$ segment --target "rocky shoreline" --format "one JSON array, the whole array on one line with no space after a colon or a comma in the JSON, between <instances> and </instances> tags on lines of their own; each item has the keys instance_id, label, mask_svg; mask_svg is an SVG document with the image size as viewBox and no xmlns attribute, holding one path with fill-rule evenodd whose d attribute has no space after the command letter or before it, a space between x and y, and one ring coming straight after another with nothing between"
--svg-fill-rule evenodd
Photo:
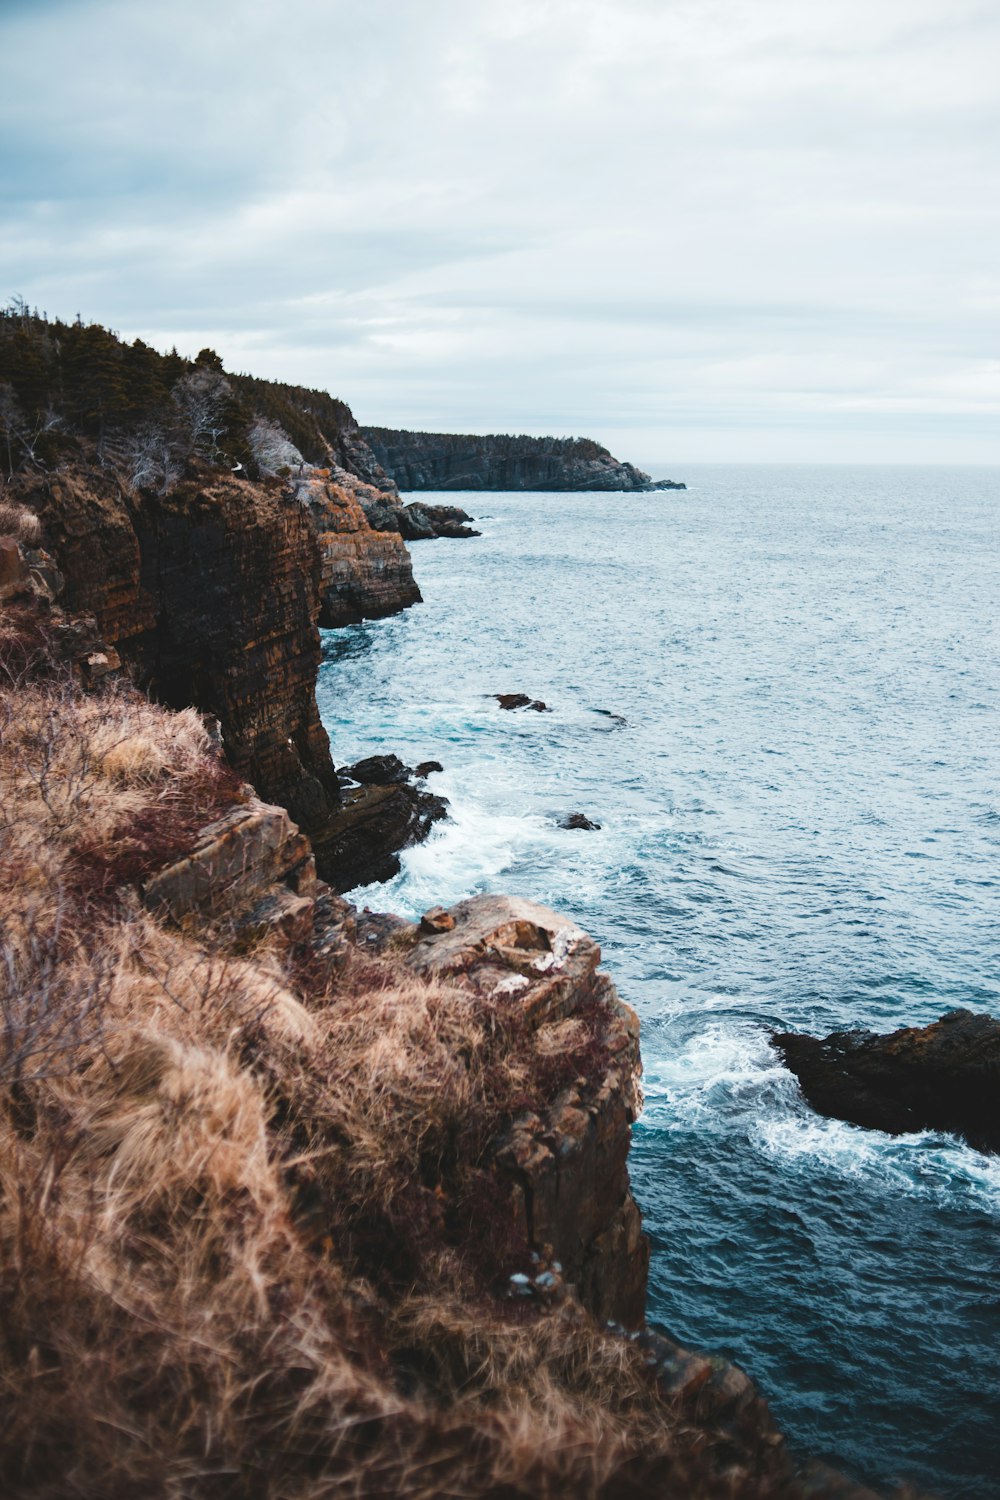
<instances>
[{"instance_id":1,"label":"rocky shoreline","mask_svg":"<svg viewBox=\"0 0 1000 1500\"><path fill-rule=\"evenodd\" d=\"M646 492L686 488L685 484L673 481L656 481L633 465L616 460L607 449L590 439L501 435L483 436L413 432L365 426L360 432L381 469L402 491L493 491L522 490L580 492Z\"/></svg>"}]
</instances>

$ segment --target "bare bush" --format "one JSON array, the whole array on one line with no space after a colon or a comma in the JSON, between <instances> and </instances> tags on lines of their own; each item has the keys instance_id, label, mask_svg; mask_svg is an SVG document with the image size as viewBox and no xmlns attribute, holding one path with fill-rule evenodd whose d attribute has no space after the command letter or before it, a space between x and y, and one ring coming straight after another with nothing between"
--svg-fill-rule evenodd
<instances>
[{"instance_id":1,"label":"bare bush","mask_svg":"<svg viewBox=\"0 0 1000 1500\"><path fill-rule=\"evenodd\" d=\"M62 418L49 407L31 420L24 413L10 384L4 381L0 386L0 437L5 461L6 479L10 480L26 461L34 465L40 464L38 451L40 440L47 435L61 430L64 425Z\"/></svg>"},{"instance_id":2,"label":"bare bush","mask_svg":"<svg viewBox=\"0 0 1000 1500\"><path fill-rule=\"evenodd\" d=\"M226 410L232 398L232 388L221 371L206 367L198 367L181 377L174 386L171 396L190 450L201 452L213 462L218 459L218 440L226 429Z\"/></svg>"},{"instance_id":3,"label":"bare bush","mask_svg":"<svg viewBox=\"0 0 1000 1500\"><path fill-rule=\"evenodd\" d=\"M162 422L148 422L141 427L126 440L124 447L124 464L129 481L136 488L154 490L161 495L169 493L183 474L183 457L176 442Z\"/></svg>"},{"instance_id":4,"label":"bare bush","mask_svg":"<svg viewBox=\"0 0 1000 1500\"><path fill-rule=\"evenodd\" d=\"M258 415L249 428L248 439L256 464L262 474L276 475L283 470L300 469L304 463L304 458L280 425L272 419Z\"/></svg>"}]
</instances>

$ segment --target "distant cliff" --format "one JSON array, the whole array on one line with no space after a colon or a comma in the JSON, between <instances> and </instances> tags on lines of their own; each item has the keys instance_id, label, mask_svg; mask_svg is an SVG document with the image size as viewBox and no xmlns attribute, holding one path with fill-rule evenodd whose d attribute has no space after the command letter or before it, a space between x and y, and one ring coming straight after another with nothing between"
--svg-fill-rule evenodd
<instances>
[{"instance_id":1,"label":"distant cliff","mask_svg":"<svg viewBox=\"0 0 1000 1500\"><path fill-rule=\"evenodd\" d=\"M432 490L436 491L519 490L552 491L644 491L685 487L670 481L656 482L632 464L618 461L608 450L590 439L496 435L464 435L409 432L376 427L362 427L360 431L380 469L403 491Z\"/></svg>"}]
</instances>

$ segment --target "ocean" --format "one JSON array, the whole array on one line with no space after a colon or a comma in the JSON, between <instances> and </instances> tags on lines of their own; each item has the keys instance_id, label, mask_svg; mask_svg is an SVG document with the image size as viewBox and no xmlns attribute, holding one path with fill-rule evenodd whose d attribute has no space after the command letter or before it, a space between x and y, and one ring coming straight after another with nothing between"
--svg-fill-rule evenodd
<instances>
[{"instance_id":1,"label":"ocean","mask_svg":"<svg viewBox=\"0 0 1000 1500\"><path fill-rule=\"evenodd\" d=\"M351 900L410 916L484 889L524 894L571 915L601 942L606 967L641 1018L645 1100L629 1163L652 1246L649 1317L683 1342L733 1357L757 1380L793 1446L879 1485L906 1477L948 1499L1000 1496L1000 1162L934 1132L894 1138L816 1116L768 1044L770 1030L921 1025L960 1005L1000 1016L1000 608L1000 470L966 468L697 466L685 472L688 490L647 495L513 494L419 496L470 509L483 536L412 546L424 604L390 619L325 633L319 699L338 765L378 751L445 766L429 785L451 799L451 813L390 883L353 892ZM502 712L491 694L524 691L552 710ZM580 811L600 830L563 830L559 819Z\"/></svg>"}]
</instances>

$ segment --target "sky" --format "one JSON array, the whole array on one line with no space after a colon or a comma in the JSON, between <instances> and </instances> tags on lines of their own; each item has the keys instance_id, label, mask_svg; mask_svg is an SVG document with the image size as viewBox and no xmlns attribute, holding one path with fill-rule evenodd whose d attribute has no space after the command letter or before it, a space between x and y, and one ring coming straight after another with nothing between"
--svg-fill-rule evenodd
<instances>
[{"instance_id":1,"label":"sky","mask_svg":"<svg viewBox=\"0 0 1000 1500\"><path fill-rule=\"evenodd\" d=\"M995 0L345 0L13 0L0 0L0 191L0 299L20 295L55 317L92 319L163 348L217 348L227 368L329 389L349 402L362 422L430 430L586 434L665 475L695 462L1000 462L1000 4Z\"/></svg>"}]
</instances>

